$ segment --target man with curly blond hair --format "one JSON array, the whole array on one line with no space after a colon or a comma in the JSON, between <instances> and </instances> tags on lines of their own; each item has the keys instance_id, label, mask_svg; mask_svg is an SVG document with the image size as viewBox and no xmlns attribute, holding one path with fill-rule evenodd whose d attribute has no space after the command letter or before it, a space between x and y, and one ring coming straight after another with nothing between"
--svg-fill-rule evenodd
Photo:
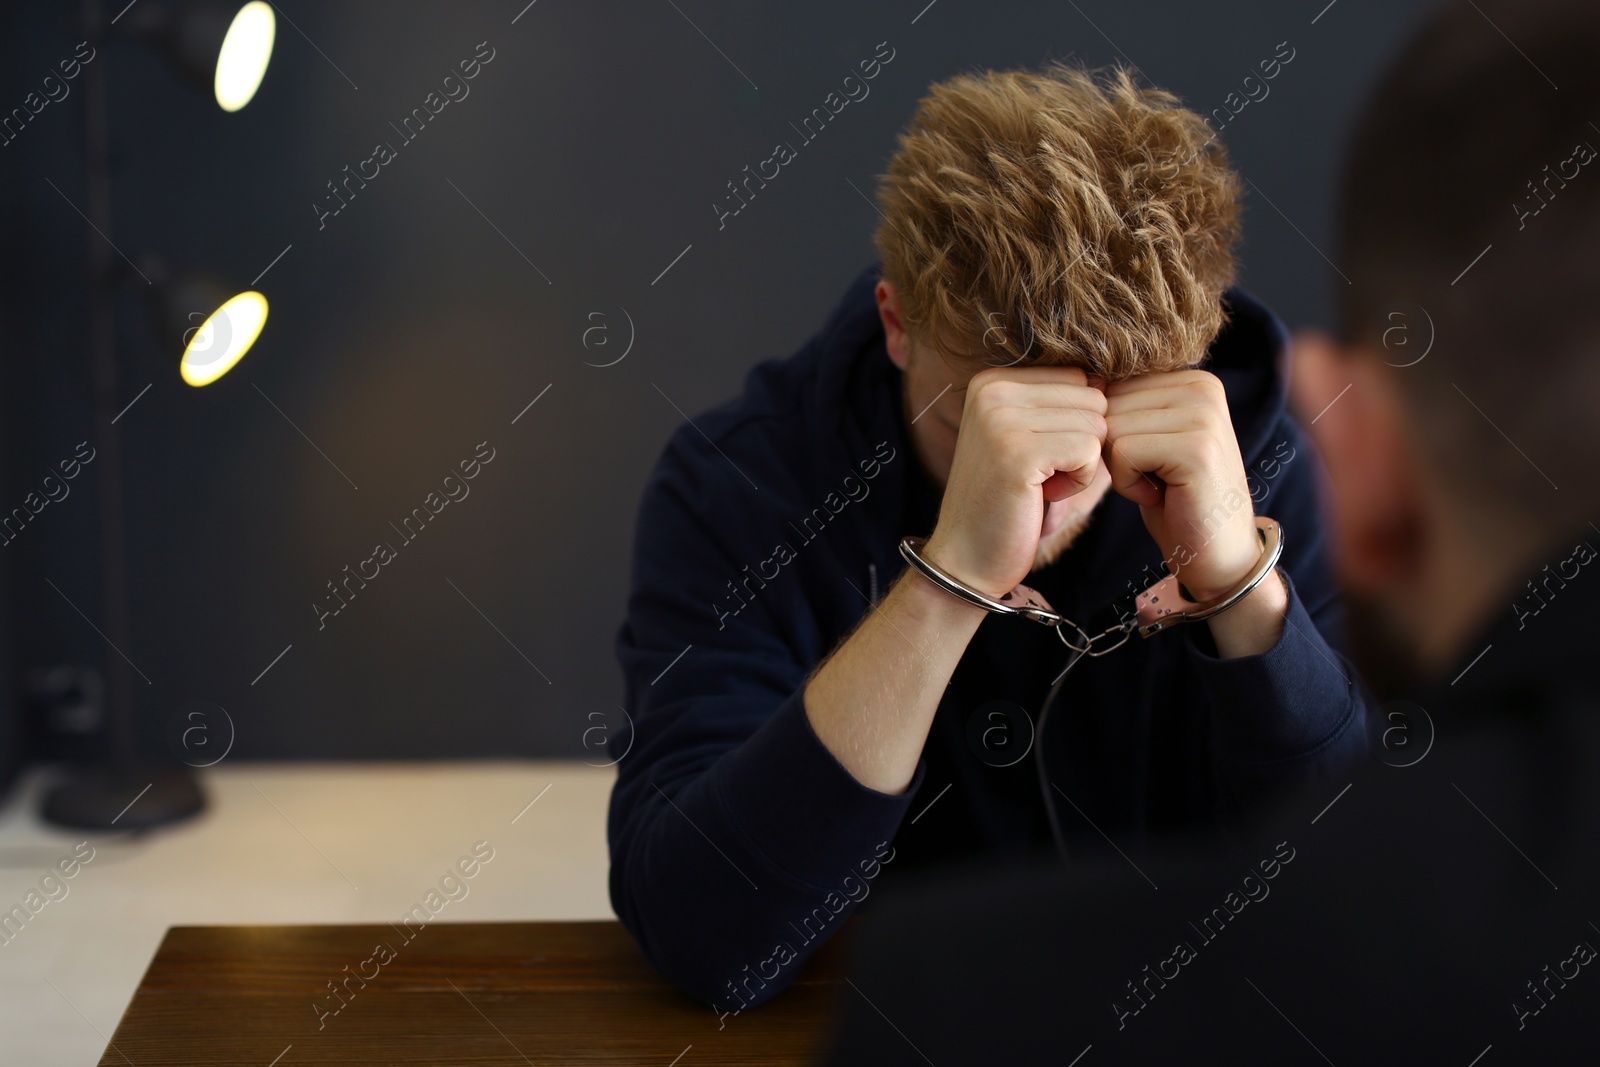
<instances>
[{"instance_id":1,"label":"man with curly blond hair","mask_svg":"<svg viewBox=\"0 0 1600 1067\"><path fill-rule=\"evenodd\" d=\"M616 912L665 976L726 1015L771 998L873 889L940 862L1045 849L1137 859L1156 838L1222 832L1279 794L1362 756L1369 734L1367 702L1337 644L1339 623L1316 498L1316 459L1285 406L1282 324L1233 284L1240 183L1200 117L1120 71L1096 74L1058 63L1039 72L978 72L937 83L923 100L879 186L881 260L856 279L822 331L793 357L755 367L740 397L679 429L649 480L640 512L632 593L618 644L634 727L610 809L611 891ZM1024 581L1074 626L1072 641L1150 617L1145 588L1170 570L1193 602L1233 601L1211 617L1075 658L1051 627L989 613L973 599L1003 600ZM1271 569L1257 515L1280 524L1283 554ZM902 536L922 536L923 574L904 566Z\"/></svg>"}]
</instances>

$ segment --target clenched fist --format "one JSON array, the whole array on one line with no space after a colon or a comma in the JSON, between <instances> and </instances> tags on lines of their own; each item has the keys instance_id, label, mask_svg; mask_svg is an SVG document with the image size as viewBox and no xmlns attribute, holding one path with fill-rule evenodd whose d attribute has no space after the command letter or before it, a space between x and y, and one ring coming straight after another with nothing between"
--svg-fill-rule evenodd
<instances>
[{"instance_id":1,"label":"clenched fist","mask_svg":"<svg viewBox=\"0 0 1600 1067\"><path fill-rule=\"evenodd\" d=\"M1182 582L1201 601L1231 590L1257 562L1261 551L1246 475L1221 383L1214 375L1197 369L1143 375L1107 387L1105 457L1115 491L1139 505L1147 529Z\"/></svg>"},{"instance_id":2,"label":"clenched fist","mask_svg":"<svg viewBox=\"0 0 1600 1067\"><path fill-rule=\"evenodd\" d=\"M962 582L997 599L1010 592L1032 570L1040 542L1062 519L1059 508L1050 508L1098 483L1103 491L1102 454L1107 433L1108 396L1079 369L1062 367L987 369L973 376L967 387L956 444L937 525L926 547L927 557Z\"/></svg>"}]
</instances>

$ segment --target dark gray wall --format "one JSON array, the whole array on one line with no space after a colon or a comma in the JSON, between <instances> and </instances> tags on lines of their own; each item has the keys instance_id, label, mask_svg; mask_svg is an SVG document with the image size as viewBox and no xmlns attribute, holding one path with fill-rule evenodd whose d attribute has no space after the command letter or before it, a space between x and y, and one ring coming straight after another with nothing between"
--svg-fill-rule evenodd
<instances>
[{"instance_id":1,"label":"dark gray wall","mask_svg":"<svg viewBox=\"0 0 1600 1067\"><path fill-rule=\"evenodd\" d=\"M590 712L613 712L622 692L610 646L621 614L637 493L665 438L682 418L732 394L751 363L796 349L871 255L872 183L927 84L967 68L1035 65L1052 57L1127 63L1209 112L1286 41L1295 57L1222 135L1249 181L1243 280L1294 325L1326 321L1334 285L1328 206L1340 141L1358 96L1425 2L1139 2L760 5L743 0L577 3L491 3L343 3L280 8L278 53L257 101L229 117L140 46L118 41L100 56L113 82L116 245L250 281L290 246L260 282L273 314L259 346L220 384L194 391L177 378L174 337L153 337L131 290L121 310L128 398L154 383L112 432L89 418L83 323L85 224L65 198L83 204L79 98L53 105L0 154L6 208L3 378L7 416L3 510L79 441L120 431L126 454L136 632L130 649L141 715L151 734L195 699L226 707L237 727L236 758L578 755ZM72 604L98 619L91 486L85 480L6 549L17 667L95 660L103 646ZM759 160L884 40L895 50L865 99L851 105L739 215L717 224L725 183ZM9 12L4 107L12 106L78 42L65 4ZM484 440L496 457L411 545L390 529ZM495 52L469 87L407 145L392 128L483 41ZM383 540L399 557L320 630L312 604ZM397 156L321 229L314 204L382 140Z\"/></svg>"}]
</instances>

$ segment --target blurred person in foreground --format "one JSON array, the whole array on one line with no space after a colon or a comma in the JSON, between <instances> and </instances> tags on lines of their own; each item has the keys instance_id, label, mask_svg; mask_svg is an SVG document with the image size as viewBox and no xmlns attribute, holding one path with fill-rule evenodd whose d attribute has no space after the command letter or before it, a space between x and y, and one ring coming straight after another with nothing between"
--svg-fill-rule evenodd
<instances>
[{"instance_id":1,"label":"blurred person in foreground","mask_svg":"<svg viewBox=\"0 0 1600 1067\"><path fill-rule=\"evenodd\" d=\"M1288 789L1337 775L1368 751L1368 706L1343 655L1338 603L1314 484L1318 461L1286 405L1283 325L1233 282L1241 183L1198 115L1126 76L1055 65L1042 72L979 72L936 84L921 104L881 183L880 262L860 273L823 329L794 356L755 367L740 397L680 427L645 486L627 617L617 642L635 727L610 805L611 894L617 914L663 974L726 1017L774 997L869 894L887 903L902 874L965 858L1019 856L1057 846L1141 855L1148 842L1186 835L1219 837ZM998 600L1024 581L1092 635L1134 618L1131 595L1171 569L1196 600L1242 596L1223 612L1076 662L1051 628L961 601L906 566L900 538L929 535L922 557L980 595ZM1276 568L1257 531L1258 514L1280 524L1285 550Z\"/></svg>"},{"instance_id":2,"label":"blurred person in foreground","mask_svg":"<svg viewBox=\"0 0 1600 1067\"><path fill-rule=\"evenodd\" d=\"M1540 2L1496 9L1494 24L1472 5L1456 4L1432 17L1390 68L1359 120L1343 174L1337 259L1353 284L1340 290L1342 337L1298 337L1293 390L1331 473L1337 513L1335 555L1352 607L1352 642L1386 713L1381 765L1310 791L1226 863L1176 855L1050 871L988 872L905 891L851 930L858 957L830 1064L1112 1063L1593 1064L1600 1023L1600 707L1594 679L1600 534L1600 296L1600 174L1587 170L1600 144L1600 9L1592 4Z\"/></svg>"}]
</instances>

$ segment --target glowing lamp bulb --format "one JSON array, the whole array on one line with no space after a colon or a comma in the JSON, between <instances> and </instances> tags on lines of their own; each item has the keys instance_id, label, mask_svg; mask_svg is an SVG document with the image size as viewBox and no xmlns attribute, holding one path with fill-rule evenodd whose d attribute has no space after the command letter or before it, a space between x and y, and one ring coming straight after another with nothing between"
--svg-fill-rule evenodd
<instances>
[{"instance_id":1,"label":"glowing lamp bulb","mask_svg":"<svg viewBox=\"0 0 1600 1067\"><path fill-rule=\"evenodd\" d=\"M267 317L268 305L264 295L255 291L247 291L232 297L209 315L188 340L180 364L180 372L185 382L196 387L207 385L225 375L250 349L261 332Z\"/></svg>"},{"instance_id":2,"label":"glowing lamp bulb","mask_svg":"<svg viewBox=\"0 0 1600 1067\"><path fill-rule=\"evenodd\" d=\"M239 111L252 99L260 85L271 57L275 34L275 16L271 5L261 0L254 0L242 7L235 15L224 38L217 60L214 86L217 103L227 112Z\"/></svg>"}]
</instances>

